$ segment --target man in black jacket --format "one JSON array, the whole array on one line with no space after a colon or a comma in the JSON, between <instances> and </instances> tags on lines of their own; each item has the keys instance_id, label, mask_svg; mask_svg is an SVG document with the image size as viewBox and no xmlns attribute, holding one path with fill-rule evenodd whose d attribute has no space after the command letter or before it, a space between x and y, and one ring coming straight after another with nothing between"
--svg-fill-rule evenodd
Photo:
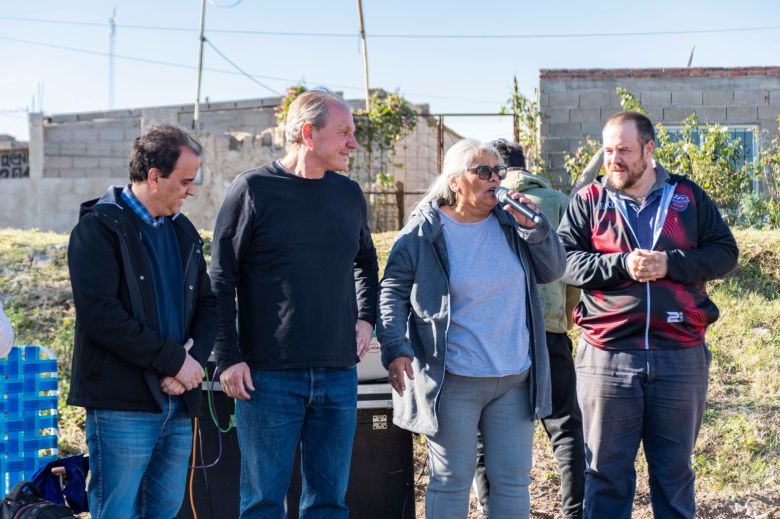
<instances>
[{"instance_id":1,"label":"man in black jacket","mask_svg":"<svg viewBox=\"0 0 780 519\"><path fill-rule=\"evenodd\" d=\"M325 91L304 92L290 106L286 123L288 154L283 158L238 176L231 186L219 214L214 233L212 276L220 307L220 329L215 348L221 383L227 395L238 398L236 416L241 459L241 518L285 518L285 499L299 438L301 445L302 476L301 517L347 518L345 500L356 420L357 379L355 366L370 342L376 312L377 258L367 223L367 207L359 184L336 172L347 169L349 155L356 147L352 114L342 101ZM238 334L236 328L236 297L238 301Z\"/></svg>"},{"instance_id":2,"label":"man in black jacket","mask_svg":"<svg viewBox=\"0 0 780 519\"><path fill-rule=\"evenodd\" d=\"M195 194L195 177L200 165L200 145L181 129L168 125L154 126L134 141L129 164L131 185L113 186L100 198L82 204L79 221L70 236L68 262L76 313L76 330L69 404L87 408L86 434L90 458L89 502L92 519L134 517L169 519L176 515L182 501L192 436L190 419L199 409L203 364L211 350L216 333L216 298L212 295L202 251L203 243L192 223L180 212L184 199Z\"/></svg>"}]
</instances>

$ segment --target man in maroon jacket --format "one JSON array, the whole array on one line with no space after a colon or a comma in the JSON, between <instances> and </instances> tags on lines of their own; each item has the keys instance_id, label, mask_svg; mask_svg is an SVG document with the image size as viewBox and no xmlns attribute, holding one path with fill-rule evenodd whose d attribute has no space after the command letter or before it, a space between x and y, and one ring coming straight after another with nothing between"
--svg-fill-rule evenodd
<instances>
[{"instance_id":1,"label":"man in maroon jacket","mask_svg":"<svg viewBox=\"0 0 780 519\"><path fill-rule=\"evenodd\" d=\"M703 415L711 356L705 341L705 328L718 318L718 309L706 294L705 283L729 272L736 266L738 251L734 237L705 191L684 176L672 175L653 160L655 137L652 122L637 112L618 112L607 121L602 134L606 174L602 182L585 186L573 197L558 231L567 253L567 269L561 281L583 289L581 301L574 311L574 321L583 329L576 360L578 401L582 410L587 462L584 508L584 517L595 519L630 518L636 481L634 462L641 440L649 469L651 501L656 519L691 518L695 517L694 478L691 457Z\"/></svg>"}]
</instances>

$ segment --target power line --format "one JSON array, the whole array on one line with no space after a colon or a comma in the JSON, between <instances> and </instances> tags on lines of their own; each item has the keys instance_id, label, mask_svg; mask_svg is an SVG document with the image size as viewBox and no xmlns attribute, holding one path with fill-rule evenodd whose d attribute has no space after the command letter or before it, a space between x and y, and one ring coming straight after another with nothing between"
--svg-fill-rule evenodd
<instances>
[{"instance_id":1,"label":"power line","mask_svg":"<svg viewBox=\"0 0 780 519\"><path fill-rule=\"evenodd\" d=\"M403 33L367 33L366 38L385 39L464 39L468 40L481 39L545 39L590 38L675 35L767 31L780 30L780 26L762 26L755 27L668 30L664 31L616 32L590 33L534 33L512 34L457 34L431 33L425 34ZM238 29L217 29L208 29L207 32L214 33L273 36L340 38L357 38L358 34L352 33L295 32L285 31L266 31ZM66 25L105 27L105 23L70 20L4 16L0 16L0 20L36 23L44 23ZM137 30L148 30L182 32L198 32L195 28L130 24L116 24L117 28Z\"/></svg>"},{"instance_id":2,"label":"power line","mask_svg":"<svg viewBox=\"0 0 780 519\"><path fill-rule=\"evenodd\" d=\"M221 57L226 61L244 76L258 85L278 96L283 97L283 94L260 82L252 75L246 72L230 59L216 47L213 44L209 39L204 39L205 43Z\"/></svg>"},{"instance_id":3,"label":"power line","mask_svg":"<svg viewBox=\"0 0 780 519\"><path fill-rule=\"evenodd\" d=\"M8 41L84 54L104 57L109 55L103 52L80 48L53 44L31 40L9 37L0 35L0 40ZM301 82L301 78L292 78L262 75L208 67L203 67L206 71L234 75L248 75L256 79L262 79L285 82L289 84ZM195 70L197 66L165 61L115 54L114 58L135 62ZM415 92L406 92L407 95L413 95L428 99L436 99L496 105L501 103L482 99L462 98ZM364 87L317 81L309 81L309 83L320 84L334 88L362 92Z\"/></svg>"}]
</instances>

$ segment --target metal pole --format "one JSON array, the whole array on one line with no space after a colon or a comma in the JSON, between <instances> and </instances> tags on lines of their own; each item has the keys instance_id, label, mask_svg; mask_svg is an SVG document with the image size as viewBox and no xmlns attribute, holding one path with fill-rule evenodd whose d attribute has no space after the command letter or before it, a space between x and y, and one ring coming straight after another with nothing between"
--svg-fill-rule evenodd
<instances>
[{"instance_id":1,"label":"metal pole","mask_svg":"<svg viewBox=\"0 0 780 519\"><path fill-rule=\"evenodd\" d=\"M437 174L441 173L443 164L444 152L444 120L443 116L438 116L437 135Z\"/></svg>"},{"instance_id":2,"label":"metal pole","mask_svg":"<svg viewBox=\"0 0 780 519\"><path fill-rule=\"evenodd\" d=\"M362 45L364 69L365 93L365 108L366 112L370 112L369 76L367 50L367 46L365 34L363 13L362 6L362 0L357 0L360 34Z\"/></svg>"},{"instance_id":3,"label":"metal pole","mask_svg":"<svg viewBox=\"0 0 780 519\"><path fill-rule=\"evenodd\" d=\"M199 57L197 83L196 98L194 106L194 111L192 125L192 129L197 129L199 120L200 109L199 105L200 101L204 48L205 38L204 34L205 30L205 22L206 0L201 0L201 16L200 25L199 48Z\"/></svg>"},{"instance_id":4,"label":"metal pole","mask_svg":"<svg viewBox=\"0 0 780 519\"><path fill-rule=\"evenodd\" d=\"M116 7L114 7L112 11L112 15L109 20L110 30L109 59L109 79L108 84L109 92L108 91L109 110L113 109L114 105L114 61L115 47L116 17Z\"/></svg>"},{"instance_id":5,"label":"metal pole","mask_svg":"<svg viewBox=\"0 0 780 519\"><path fill-rule=\"evenodd\" d=\"M519 98L519 92L517 80L516 75L513 78L514 85L513 88L514 93L513 94L513 133L514 143L518 144L520 139L519 116L517 109L517 101Z\"/></svg>"}]
</instances>

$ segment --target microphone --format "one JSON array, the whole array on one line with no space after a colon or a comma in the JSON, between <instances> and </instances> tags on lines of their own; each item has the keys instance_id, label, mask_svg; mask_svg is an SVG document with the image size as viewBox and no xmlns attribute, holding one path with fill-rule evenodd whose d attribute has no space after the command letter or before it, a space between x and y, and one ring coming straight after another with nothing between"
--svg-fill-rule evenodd
<instances>
[{"instance_id":1,"label":"microphone","mask_svg":"<svg viewBox=\"0 0 780 519\"><path fill-rule=\"evenodd\" d=\"M495 196L500 204L509 204L520 213L537 224L542 222L542 217L537 213L532 210L525 204L511 198L508 194L509 190L502 186L497 186L494 191Z\"/></svg>"}]
</instances>

